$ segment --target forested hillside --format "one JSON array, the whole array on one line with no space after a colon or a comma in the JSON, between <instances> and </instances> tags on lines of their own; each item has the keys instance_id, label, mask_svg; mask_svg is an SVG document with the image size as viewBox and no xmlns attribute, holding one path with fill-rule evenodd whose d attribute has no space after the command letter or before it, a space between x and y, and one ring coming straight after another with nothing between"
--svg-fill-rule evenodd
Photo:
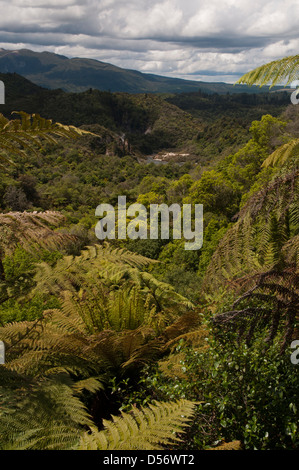
<instances>
[{"instance_id":1,"label":"forested hillside","mask_svg":"<svg viewBox=\"0 0 299 470\"><path fill-rule=\"evenodd\" d=\"M284 94L224 96L201 94L162 95L110 93L92 90L76 94L41 89L19 77L6 75L8 97L0 123L1 154L0 183L0 339L5 345L5 363L0 365L0 449L73 449L84 450L139 449L198 450L215 449L297 449L299 444L298 364L291 360L292 342L298 339L299 284L298 261L299 236L298 185L299 110ZM116 204L119 195L125 195L129 204L203 204L204 214L203 247L199 250L185 251L183 239L98 240L95 235L95 208L102 203ZM54 127L47 121L10 113L21 110L76 127ZM168 161L154 160L165 153L175 154Z\"/></svg>"},{"instance_id":2,"label":"forested hillside","mask_svg":"<svg viewBox=\"0 0 299 470\"><path fill-rule=\"evenodd\" d=\"M216 159L237 149L250 139L249 129L252 121L259 119L266 113L277 117L290 102L289 93L285 92L273 93L225 95L198 93L162 94L141 94L113 93L91 89L81 93L67 93L62 90L49 90L38 86L16 74L0 74L0 78L6 85L6 104L0 109L7 118L11 118L11 112L21 110L31 114L37 113L46 118L68 125L83 126L99 125L96 132L104 140L114 145L114 154L144 156L168 152L179 154L171 160L202 162ZM98 151L103 154L103 146ZM180 154L187 155L183 158ZM109 145L107 151L111 150Z\"/></svg>"}]
</instances>

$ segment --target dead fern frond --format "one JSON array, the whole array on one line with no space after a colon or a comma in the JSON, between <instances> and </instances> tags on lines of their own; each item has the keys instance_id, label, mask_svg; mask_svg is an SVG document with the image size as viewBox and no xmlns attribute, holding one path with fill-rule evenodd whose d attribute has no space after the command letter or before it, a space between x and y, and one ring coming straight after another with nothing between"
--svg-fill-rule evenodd
<instances>
[{"instance_id":1,"label":"dead fern frond","mask_svg":"<svg viewBox=\"0 0 299 470\"><path fill-rule=\"evenodd\" d=\"M224 451L233 450L242 450L242 445L240 441L236 440L235 441L227 442L229 443L224 442L221 444L215 447L208 448L207 450L226 450Z\"/></svg>"},{"instance_id":2,"label":"dead fern frond","mask_svg":"<svg viewBox=\"0 0 299 470\"><path fill-rule=\"evenodd\" d=\"M34 252L37 248L57 249L64 250L78 240L77 237L54 230L53 229L65 222L65 218L61 213L53 211L46 211L44 212L9 212L4 214L0 214L0 246L3 254L11 254L15 250L17 246L21 246L29 252Z\"/></svg>"},{"instance_id":3,"label":"dead fern frond","mask_svg":"<svg viewBox=\"0 0 299 470\"><path fill-rule=\"evenodd\" d=\"M261 274L248 277L248 284L251 284L250 289L244 293L234 302L232 310L219 314L213 317L213 321L214 325L241 331L242 336L245 336L248 345L251 341L254 333L258 326L268 327L269 333L265 343L271 343L279 331L279 328L283 329L284 335L281 346L281 352L284 352L286 348L291 342L295 326L299 319L298 313L299 311L299 276L298 267L294 266L286 266L282 271L272 270ZM245 307L237 309L236 306L245 303Z\"/></svg>"}]
</instances>

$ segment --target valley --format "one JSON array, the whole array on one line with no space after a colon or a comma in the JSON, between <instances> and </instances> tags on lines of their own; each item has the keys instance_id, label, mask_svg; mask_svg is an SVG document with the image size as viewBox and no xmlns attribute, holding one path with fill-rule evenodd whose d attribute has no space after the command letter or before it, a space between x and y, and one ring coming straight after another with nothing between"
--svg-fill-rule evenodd
<instances>
[{"instance_id":1,"label":"valley","mask_svg":"<svg viewBox=\"0 0 299 470\"><path fill-rule=\"evenodd\" d=\"M1 106L0 135L0 344L6 352L0 368L0 448L35 450L173 450L191 453L203 450L298 449L298 371L290 359L289 346L298 335L298 192L299 109L290 103L290 92L229 93L227 87L194 91L191 83L177 92L178 83L154 89L154 94L135 85L135 73L131 73L133 92L105 90L91 87L93 75L75 74L92 63L73 59L67 75L68 88L56 72L59 67L63 77L66 57L22 52L25 77L9 69L12 63L21 68L17 53L13 59L3 49L0 53L1 79L5 84L6 102ZM203 205L203 243L200 249L187 250L183 239L176 237L174 218L168 218L168 237L159 236L163 222L157 225L156 237L98 238L94 232L100 218L95 209L100 205L116 208L121 195L126 202L125 219L115 218L112 230L132 221L134 207L142 208ZM147 235L152 227L137 218L136 232L142 224ZM89 87L81 89L80 80Z\"/></svg>"}]
</instances>

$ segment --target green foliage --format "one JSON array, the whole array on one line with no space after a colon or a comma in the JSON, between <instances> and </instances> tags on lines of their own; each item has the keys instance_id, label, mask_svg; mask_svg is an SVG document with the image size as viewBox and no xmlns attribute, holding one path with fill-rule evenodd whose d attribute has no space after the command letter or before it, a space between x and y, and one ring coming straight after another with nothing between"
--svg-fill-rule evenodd
<instances>
[{"instance_id":1,"label":"green foliage","mask_svg":"<svg viewBox=\"0 0 299 470\"><path fill-rule=\"evenodd\" d=\"M4 276L6 285L17 288L22 290L22 286L29 282L29 286L32 286L32 277L35 271L34 268L35 264L32 255L18 246L11 256L7 256L2 260L4 271ZM15 282L17 285L15 286Z\"/></svg>"},{"instance_id":2,"label":"green foliage","mask_svg":"<svg viewBox=\"0 0 299 470\"><path fill-rule=\"evenodd\" d=\"M231 217L236 211L238 207L239 197L239 190L238 185L227 180L223 174L214 170L203 172L203 176L190 187L189 194L183 201L185 203L192 203L203 204L206 212L212 212L218 214L224 214Z\"/></svg>"},{"instance_id":3,"label":"green foliage","mask_svg":"<svg viewBox=\"0 0 299 470\"><path fill-rule=\"evenodd\" d=\"M289 449L298 447L298 385L296 366L289 361L288 349L298 330L298 199L297 134L283 118L259 114L266 104L278 110L284 101L277 96L253 97L181 96L166 98L188 108L184 112L157 96L113 94L89 90L81 96L53 92L65 105L59 111L82 124L85 117L97 135L86 134L76 142L65 141L60 134L56 143L48 140L40 154L31 151L38 142L32 132L40 127L47 132L52 128L50 122L22 114L18 124L3 120L13 139L30 135L28 141L14 157L14 165L6 168L0 183L1 206L6 213L0 214L0 309L1 319L0 338L6 345L6 363L0 367L0 446L4 449L172 449L175 445L185 449L211 449L224 442L240 441L245 449ZM183 240L116 240L99 244L94 235L95 207L103 201L115 205L120 194L126 195L128 203L204 204L204 244L201 250L185 251ZM146 164L134 156L166 147L178 153L190 151L190 163ZM201 105L206 120L205 127L198 120ZM217 109L229 113L214 120ZM248 116L241 119L244 114L244 105L248 106Z\"/></svg>"},{"instance_id":4,"label":"green foliage","mask_svg":"<svg viewBox=\"0 0 299 470\"><path fill-rule=\"evenodd\" d=\"M45 300L44 296L35 295L30 301L25 302L21 300L15 299L10 299L0 305L0 316L2 324L14 322L31 321L35 320L42 317L44 311L50 309L59 308L60 304L59 300L54 298Z\"/></svg>"},{"instance_id":5,"label":"green foliage","mask_svg":"<svg viewBox=\"0 0 299 470\"><path fill-rule=\"evenodd\" d=\"M225 219L212 216L206 224L206 229L205 227L204 233L203 248L202 248L198 266L198 271L200 276L204 276L205 272L218 245L224 236L229 227Z\"/></svg>"},{"instance_id":6,"label":"green foliage","mask_svg":"<svg viewBox=\"0 0 299 470\"><path fill-rule=\"evenodd\" d=\"M220 433L225 439L233 440L233 436L241 440L246 449L295 449L298 444L298 390L297 371L292 363L288 354L280 357L276 344L265 353L263 339L255 343L252 348L248 348L243 344L231 347L227 341L212 344L203 372L202 386L205 391L204 396L206 403L200 406L204 413L208 411L212 414L216 410Z\"/></svg>"},{"instance_id":7,"label":"green foliage","mask_svg":"<svg viewBox=\"0 0 299 470\"><path fill-rule=\"evenodd\" d=\"M274 144L277 145L278 139L282 134L283 130L287 123L281 120L270 115L263 115L260 121L253 121L250 130L253 140L267 154L274 149Z\"/></svg>"},{"instance_id":8,"label":"green foliage","mask_svg":"<svg viewBox=\"0 0 299 470\"><path fill-rule=\"evenodd\" d=\"M2 261L2 281L0 284L0 320L1 324L9 323L14 321L33 320L42 316L44 310L48 308L54 308L59 306L59 299L48 299L38 293L30 299L26 298L29 293L35 286L34 276L36 271L36 264L42 261L52 264L63 255L59 252L51 251L43 249L34 253L28 252L18 245L14 252L5 256Z\"/></svg>"},{"instance_id":9,"label":"green foliage","mask_svg":"<svg viewBox=\"0 0 299 470\"><path fill-rule=\"evenodd\" d=\"M281 356L275 343L266 352L262 332L250 348L243 343L238 344L234 335L228 336L221 333L219 338L209 335L207 349L200 349L189 346L182 341L176 348L174 355L163 368L145 371L140 380L141 390L131 398L136 402L150 396L160 400L176 400L181 398L202 402L198 407L195 419L182 445L182 449L205 449L222 441L228 442L236 440L241 441L244 449L253 450L296 449L298 445L298 372L291 362L289 352ZM177 356L177 367L173 360Z\"/></svg>"}]
</instances>

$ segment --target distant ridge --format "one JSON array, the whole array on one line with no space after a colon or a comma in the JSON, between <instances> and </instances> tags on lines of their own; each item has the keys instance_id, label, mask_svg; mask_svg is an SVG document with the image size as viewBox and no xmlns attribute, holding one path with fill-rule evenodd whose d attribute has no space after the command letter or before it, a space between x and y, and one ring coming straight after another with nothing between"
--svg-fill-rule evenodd
<instances>
[{"instance_id":1,"label":"distant ridge","mask_svg":"<svg viewBox=\"0 0 299 470\"><path fill-rule=\"evenodd\" d=\"M30 114L37 113L43 117L63 124L81 126L96 133L99 137L90 142L91 148L102 155L133 155L137 158L147 156L161 158L157 155L168 155L172 161L187 161L206 162L213 158L219 158L222 151L237 151L248 138L248 129L253 121L268 113L275 117L280 115L287 107L291 106L288 93L238 94L209 94L198 92L170 94L109 92L93 89L78 93L66 92L60 89L53 90L42 88L17 73L0 73L0 80L5 83L5 104L1 104L1 113L9 119L14 118L13 111L24 111Z\"/></svg>"},{"instance_id":2,"label":"distant ridge","mask_svg":"<svg viewBox=\"0 0 299 470\"><path fill-rule=\"evenodd\" d=\"M239 85L234 86L226 83L193 81L142 73L135 70L123 69L119 67L93 59L79 58L70 58L50 52L36 52L27 49L13 50L0 49L0 73L16 73L26 78L37 85L50 89L60 89L70 92L81 92L91 88L105 91L134 93L171 93L192 92L200 90L207 93L219 93L219 94L244 92L249 93L255 93L268 92L268 88L250 87Z\"/></svg>"}]
</instances>

